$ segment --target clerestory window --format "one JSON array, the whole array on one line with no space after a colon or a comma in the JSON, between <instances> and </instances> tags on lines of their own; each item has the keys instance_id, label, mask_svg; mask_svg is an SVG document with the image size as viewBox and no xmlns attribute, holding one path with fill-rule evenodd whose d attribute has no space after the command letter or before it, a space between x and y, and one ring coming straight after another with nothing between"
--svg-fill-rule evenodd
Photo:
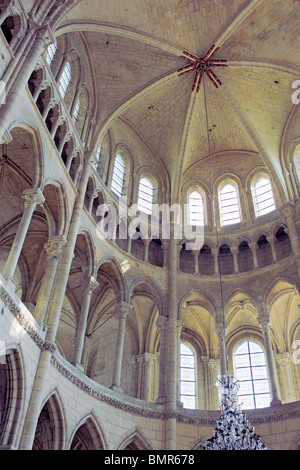
<instances>
[{"instance_id":1,"label":"clerestory window","mask_svg":"<svg viewBox=\"0 0 300 470\"><path fill-rule=\"evenodd\" d=\"M234 224L241 222L238 194L236 187L232 184L228 183L222 187L219 193L220 218L222 226Z\"/></svg>"},{"instance_id":2,"label":"clerestory window","mask_svg":"<svg viewBox=\"0 0 300 470\"><path fill-rule=\"evenodd\" d=\"M147 214L152 214L154 192L154 188L152 182L147 178L142 178L140 181L139 185L138 202L138 209Z\"/></svg>"},{"instance_id":3,"label":"clerestory window","mask_svg":"<svg viewBox=\"0 0 300 470\"><path fill-rule=\"evenodd\" d=\"M189 225L198 226L204 226L204 203L202 195L197 191L193 191L188 197L188 212L189 216L188 219Z\"/></svg>"},{"instance_id":4,"label":"clerestory window","mask_svg":"<svg viewBox=\"0 0 300 470\"><path fill-rule=\"evenodd\" d=\"M47 51L46 60L49 65L51 64L53 60L57 50L57 43L55 42L48 46Z\"/></svg>"},{"instance_id":5,"label":"clerestory window","mask_svg":"<svg viewBox=\"0 0 300 470\"><path fill-rule=\"evenodd\" d=\"M123 194L125 177L125 163L122 157L118 154L115 159L113 173L112 179L111 190L120 198Z\"/></svg>"},{"instance_id":6,"label":"clerestory window","mask_svg":"<svg viewBox=\"0 0 300 470\"><path fill-rule=\"evenodd\" d=\"M250 409L268 407L270 404L270 399L269 386L264 351L258 344L252 341L246 341L238 347L234 355L234 362L235 376L238 380L240 385L239 396L239 402L242 406L243 409Z\"/></svg>"},{"instance_id":7,"label":"clerestory window","mask_svg":"<svg viewBox=\"0 0 300 470\"><path fill-rule=\"evenodd\" d=\"M62 98L64 98L68 89L71 79L72 74L71 70L71 66L70 62L67 62L64 69L60 80L59 87L59 88Z\"/></svg>"},{"instance_id":8,"label":"clerestory window","mask_svg":"<svg viewBox=\"0 0 300 470\"><path fill-rule=\"evenodd\" d=\"M181 342L180 345L180 400L185 408L196 409L196 373L195 356L191 348L185 343Z\"/></svg>"},{"instance_id":9,"label":"clerestory window","mask_svg":"<svg viewBox=\"0 0 300 470\"><path fill-rule=\"evenodd\" d=\"M275 210L275 205L272 187L269 179L264 177L260 177L257 181L252 187L252 192L255 211L256 217L263 215Z\"/></svg>"}]
</instances>

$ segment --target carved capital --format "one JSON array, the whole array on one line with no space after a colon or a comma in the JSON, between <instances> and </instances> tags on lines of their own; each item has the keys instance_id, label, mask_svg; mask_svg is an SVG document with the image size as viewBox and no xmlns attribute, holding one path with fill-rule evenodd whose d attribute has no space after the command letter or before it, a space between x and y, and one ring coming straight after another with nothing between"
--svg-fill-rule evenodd
<instances>
[{"instance_id":1,"label":"carved capital","mask_svg":"<svg viewBox=\"0 0 300 470\"><path fill-rule=\"evenodd\" d=\"M66 238L63 236L54 236L56 237L51 237L45 245L44 248L46 252L48 260L54 258L58 258L67 242Z\"/></svg>"},{"instance_id":2,"label":"carved capital","mask_svg":"<svg viewBox=\"0 0 300 470\"><path fill-rule=\"evenodd\" d=\"M99 287L99 283L91 276L83 281L82 285L85 292L86 293L91 293L96 289Z\"/></svg>"},{"instance_id":3,"label":"carved capital","mask_svg":"<svg viewBox=\"0 0 300 470\"><path fill-rule=\"evenodd\" d=\"M23 197L25 200L25 207L32 205L43 205L45 201L45 199L40 189L38 188L36 189L28 189L23 192Z\"/></svg>"}]
</instances>

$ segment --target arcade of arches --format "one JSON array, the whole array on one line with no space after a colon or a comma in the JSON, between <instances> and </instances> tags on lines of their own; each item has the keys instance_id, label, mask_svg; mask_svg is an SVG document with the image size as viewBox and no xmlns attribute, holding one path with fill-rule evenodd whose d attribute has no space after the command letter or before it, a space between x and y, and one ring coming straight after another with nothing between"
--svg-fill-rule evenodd
<instances>
[{"instance_id":1,"label":"arcade of arches","mask_svg":"<svg viewBox=\"0 0 300 470\"><path fill-rule=\"evenodd\" d=\"M218 391L214 383L226 364L231 375L239 371L248 417L269 449L300 449L300 126L300 107L292 97L295 80L300 80L298 32L300 19L298 0L173 0L161 2L154 0L65 0L0 0L0 195L0 450L175 450L200 450L211 435L219 414ZM214 59L227 60L227 67L217 67L214 74L205 74L198 88L193 89L194 71L179 76L178 70L188 65L182 51L200 58L214 46ZM148 223L158 207L182 207L184 225L194 230L202 226L201 244L191 249L191 232L177 235L173 211L167 225L160 210L153 225ZM215 76L222 82L216 87Z\"/></svg>"}]
</instances>

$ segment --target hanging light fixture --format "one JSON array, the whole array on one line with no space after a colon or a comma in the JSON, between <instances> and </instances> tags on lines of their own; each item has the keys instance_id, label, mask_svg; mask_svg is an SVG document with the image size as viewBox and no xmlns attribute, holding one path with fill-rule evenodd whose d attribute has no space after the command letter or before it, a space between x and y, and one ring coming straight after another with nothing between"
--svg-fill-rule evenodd
<instances>
[{"instance_id":1,"label":"hanging light fixture","mask_svg":"<svg viewBox=\"0 0 300 470\"><path fill-rule=\"evenodd\" d=\"M220 403L221 417L217 422L212 437L207 440L204 447L205 450L268 450L263 443L260 436L256 433L254 428L250 423L238 403L238 398L239 382L228 374L217 379L220 395Z\"/></svg>"},{"instance_id":2,"label":"hanging light fixture","mask_svg":"<svg viewBox=\"0 0 300 470\"><path fill-rule=\"evenodd\" d=\"M238 401L239 382L228 373L227 354L226 347L224 306L222 282L222 276L219 253L219 242L218 229L216 217L212 158L210 140L210 134L213 129L209 127L207 108L205 84L205 80L203 80L205 107L207 126L207 133L209 152L211 164L211 180L213 196L213 209L216 231L216 237L218 252L219 274L220 292L223 328L223 340L225 352L225 375L221 375L217 380L216 384L219 388L220 406L221 415L217 422L211 438L207 440L204 446L204 450L267 450L267 448L263 443L260 436L256 433L254 427L251 425L246 416L242 411Z\"/></svg>"}]
</instances>

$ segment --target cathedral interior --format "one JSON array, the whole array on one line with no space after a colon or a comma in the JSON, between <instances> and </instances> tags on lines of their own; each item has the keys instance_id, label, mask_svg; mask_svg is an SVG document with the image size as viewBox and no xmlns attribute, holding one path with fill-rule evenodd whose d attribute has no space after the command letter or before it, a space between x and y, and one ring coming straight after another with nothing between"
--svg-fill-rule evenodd
<instances>
[{"instance_id":1,"label":"cathedral interior","mask_svg":"<svg viewBox=\"0 0 300 470\"><path fill-rule=\"evenodd\" d=\"M269 450L299 450L300 446L300 84L299 40L300 8L298 0L50 0L0 0L0 450L202 450L220 414L217 378L227 373L239 379L242 408Z\"/></svg>"}]
</instances>

